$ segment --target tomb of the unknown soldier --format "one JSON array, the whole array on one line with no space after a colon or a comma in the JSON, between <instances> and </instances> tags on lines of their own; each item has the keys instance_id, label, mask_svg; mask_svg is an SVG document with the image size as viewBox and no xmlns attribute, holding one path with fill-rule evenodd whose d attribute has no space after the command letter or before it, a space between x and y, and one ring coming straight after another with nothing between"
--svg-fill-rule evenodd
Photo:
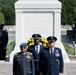
<instances>
[{"instance_id":1,"label":"tomb of the unknown soldier","mask_svg":"<svg viewBox=\"0 0 76 75\"><path fill-rule=\"evenodd\" d=\"M13 51L11 52L10 57L10 62L13 62L13 58L14 54L20 51L19 46L22 42L27 42L28 39L32 37L30 36L35 33L38 33L42 35L42 37L47 38L49 36L56 36L58 40L57 39L56 46L60 48L61 48L64 60L65 63L69 63L70 61L66 52L61 41L61 10L62 6L61 2L60 2L57 0L19 0L15 3L15 7L16 21L16 45Z\"/></svg>"}]
</instances>

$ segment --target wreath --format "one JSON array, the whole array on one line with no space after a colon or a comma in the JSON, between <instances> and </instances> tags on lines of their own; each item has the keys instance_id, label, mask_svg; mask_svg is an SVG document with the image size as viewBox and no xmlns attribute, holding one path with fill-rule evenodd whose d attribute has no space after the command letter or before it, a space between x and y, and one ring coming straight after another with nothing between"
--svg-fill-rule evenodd
<instances>
[{"instance_id":1,"label":"wreath","mask_svg":"<svg viewBox=\"0 0 76 75\"><path fill-rule=\"evenodd\" d=\"M44 38L41 37L40 39L40 43L44 46L47 47L48 45L48 41ZM28 46L34 45L34 38L30 38L27 42Z\"/></svg>"}]
</instances>

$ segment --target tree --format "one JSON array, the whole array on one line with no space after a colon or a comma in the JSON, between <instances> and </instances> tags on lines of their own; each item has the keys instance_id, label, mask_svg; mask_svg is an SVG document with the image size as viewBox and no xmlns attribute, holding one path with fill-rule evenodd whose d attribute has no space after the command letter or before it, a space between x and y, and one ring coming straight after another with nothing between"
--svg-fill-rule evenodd
<instances>
[{"instance_id":1,"label":"tree","mask_svg":"<svg viewBox=\"0 0 76 75\"><path fill-rule=\"evenodd\" d=\"M4 22L5 21L4 16L0 11L0 23Z\"/></svg>"},{"instance_id":2,"label":"tree","mask_svg":"<svg viewBox=\"0 0 76 75\"><path fill-rule=\"evenodd\" d=\"M8 25L15 24L15 14L14 3L18 0L0 0L1 13L2 13L5 19L5 24L10 24Z\"/></svg>"},{"instance_id":3,"label":"tree","mask_svg":"<svg viewBox=\"0 0 76 75\"><path fill-rule=\"evenodd\" d=\"M63 6L61 14L61 21L62 25L64 25L68 24L67 21L68 19L67 14L64 3Z\"/></svg>"},{"instance_id":4,"label":"tree","mask_svg":"<svg viewBox=\"0 0 76 75\"><path fill-rule=\"evenodd\" d=\"M60 23L65 24L70 24L68 25L73 26L76 22L76 0L60 0L62 3L62 18L61 16L62 22Z\"/></svg>"}]
</instances>

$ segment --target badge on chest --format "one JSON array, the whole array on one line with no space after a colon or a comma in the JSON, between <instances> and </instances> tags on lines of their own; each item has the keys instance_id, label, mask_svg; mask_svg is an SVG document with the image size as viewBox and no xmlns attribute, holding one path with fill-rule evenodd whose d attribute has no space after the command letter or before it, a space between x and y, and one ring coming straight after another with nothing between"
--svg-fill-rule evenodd
<instances>
[{"instance_id":1,"label":"badge on chest","mask_svg":"<svg viewBox=\"0 0 76 75\"><path fill-rule=\"evenodd\" d=\"M58 51L57 49L55 55L57 57L61 56L60 55Z\"/></svg>"},{"instance_id":2,"label":"badge on chest","mask_svg":"<svg viewBox=\"0 0 76 75\"><path fill-rule=\"evenodd\" d=\"M31 57L27 55L26 57L27 59L31 58Z\"/></svg>"},{"instance_id":3,"label":"badge on chest","mask_svg":"<svg viewBox=\"0 0 76 75\"><path fill-rule=\"evenodd\" d=\"M31 56L28 52L25 57L28 63L29 62L31 61Z\"/></svg>"}]
</instances>

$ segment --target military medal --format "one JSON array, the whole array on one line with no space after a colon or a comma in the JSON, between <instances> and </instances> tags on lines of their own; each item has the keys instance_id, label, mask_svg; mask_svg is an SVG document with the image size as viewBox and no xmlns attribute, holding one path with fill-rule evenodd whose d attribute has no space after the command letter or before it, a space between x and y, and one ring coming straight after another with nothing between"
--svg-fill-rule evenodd
<instances>
[{"instance_id":1,"label":"military medal","mask_svg":"<svg viewBox=\"0 0 76 75\"><path fill-rule=\"evenodd\" d=\"M26 58L28 62L30 62L30 58L32 58L28 55L27 54Z\"/></svg>"},{"instance_id":2,"label":"military medal","mask_svg":"<svg viewBox=\"0 0 76 75\"><path fill-rule=\"evenodd\" d=\"M54 54L57 56L60 56L60 54L58 53Z\"/></svg>"},{"instance_id":3,"label":"military medal","mask_svg":"<svg viewBox=\"0 0 76 75\"><path fill-rule=\"evenodd\" d=\"M32 58L30 56L26 56L26 58Z\"/></svg>"}]
</instances>

